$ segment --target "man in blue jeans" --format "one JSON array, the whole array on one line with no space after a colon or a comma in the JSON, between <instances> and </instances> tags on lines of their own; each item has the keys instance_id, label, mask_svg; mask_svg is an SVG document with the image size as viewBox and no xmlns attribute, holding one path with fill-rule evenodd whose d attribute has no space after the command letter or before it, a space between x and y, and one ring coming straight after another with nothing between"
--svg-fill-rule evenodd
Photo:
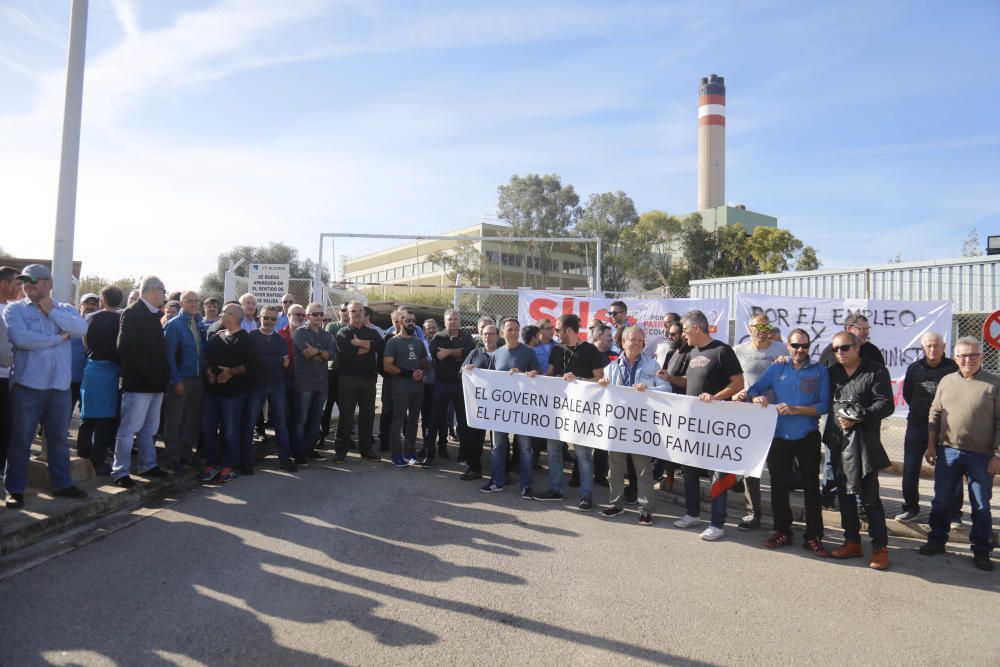
<instances>
[{"instance_id":1,"label":"man in blue jeans","mask_svg":"<svg viewBox=\"0 0 1000 667\"><path fill-rule=\"evenodd\" d=\"M582 381L597 382L605 376L603 359L594 344L579 339L580 321L578 315L568 314L557 319L555 328L560 337L560 344L553 347L548 354L547 375L562 378L567 382ZM535 500L546 501L563 500L563 442L549 439L547 443L549 474L549 489L535 496ZM580 489L577 505L581 511L590 511L593 506L593 448L577 444L574 448L579 469Z\"/></svg>"},{"instance_id":2,"label":"man in blue jeans","mask_svg":"<svg viewBox=\"0 0 1000 667\"><path fill-rule=\"evenodd\" d=\"M328 389L328 362L336 357L336 347L333 336L324 330L323 320L324 312L322 304L310 303L307 307L307 325L298 329L293 334L294 362L297 405L294 434L292 445L295 463L299 465L308 465L309 459L326 460L314 449L322 432L321 420Z\"/></svg>"},{"instance_id":3,"label":"man in blue jeans","mask_svg":"<svg viewBox=\"0 0 1000 667\"><path fill-rule=\"evenodd\" d=\"M298 467L291 457L290 440L287 425L285 398L285 372L290 362L286 340L274 330L282 311L275 305L266 305L261 310L259 329L250 332L249 339L253 350L252 379L247 410L247 415L258 415L265 401L269 404L269 418L276 435L280 469L294 473ZM248 418L244 436L244 447L249 448L253 435L253 422Z\"/></svg>"},{"instance_id":4,"label":"man in blue jeans","mask_svg":"<svg viewBox=\"0 0 1000 667\"><path fill-rule=\"evenodd\" d=\"M974 566L981 570L990 572L995 568L989 556L993 548L991 506L993 476L1000 473L1000 377L982 369L982 350L977 339L964 336L956 342L954 356L959 366L959 372L945 376L940 382L929 412L929 433L926 460L935 467L935 491L932 503L928 540L918 551L923 555L943 554L950 532L950 512L955 488L961 484L963 475L968 477L972 521L970 539Z\"/></svg>"},{"instance_id":5,"label":"man in blue jeans","mask_svg":"<svg viewBox=\"0 0 1000 667\"><path fill-rule=\"evenodd\" d=\"M494 353L494 369L512 374L522 372L534 377L540 370L537 357L533 349L520 343L520 324L515 318L507 318L501 326L506 344ZM510 441L510 434L494 431L492 449L490 454L491 464L491 480L481 488L481 492L490 493L502 491L506 480L506 464ZM515 435L520 459L520 479L521 497L525 499L533 499L532 485L534 472L532 462L533 454L529 436Z\"/></svg>"},{"instance_id":6,"label":"man in blue jeans","mask_svg":"<svg viewBox=\"0 0 1000 667\"><path fill-rule=\"evenodd\" d=\"M12 411L11 435L7 455L5 487L9 495L5 506L10 509L23 508L31 443L40 423L43 427L48 449L48 462L53 495L62 497L83 498L87 494L74 485L69 472L69 450L67 438L71 411L71 338L85 336L88 325L71 304L56 304L51 297L52 279L50 269L33 263L25 268L17 277L25 292L25 299L7 305L2 314L13 353L9 382Z\"/></svg>"},{"instance_id":7,"label":"man in blue jeans","mask_svg":"<svg viewBox=\"0 0 1000 667\"><path fill-rule=\"evenodd\" d=\"M685 314L682 320L683 332L691 346L686 377L686 395L696 397L701 401L729 400L744 388L743 369L732 347L710 337L707 317L700 311L694 310ZM675 527L686 528L700 524L700 469L684 465L683 471L685 490L685 515L674 523ZM711 523L700 535L701 539L714 542L723 536L727 505L727 492L723 491L711 501Z\"/></svg>"}]
</instances>

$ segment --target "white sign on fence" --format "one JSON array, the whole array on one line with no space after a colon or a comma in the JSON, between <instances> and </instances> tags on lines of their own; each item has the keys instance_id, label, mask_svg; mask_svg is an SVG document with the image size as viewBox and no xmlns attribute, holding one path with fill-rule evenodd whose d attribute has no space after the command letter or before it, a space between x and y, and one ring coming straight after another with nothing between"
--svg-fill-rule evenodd
<instances>
[{"instance_id":1,"label":"white sign on fence","mask_svg":"<svg viewBox=\"0 0 1000 667\"><path fill-rule=\"evenodd\" d=\"M651 390L640 392L633 388L615 386L601 387L597 383L539 376L532 378L525 375L477 369L463 372L464 396L468 424L475 428L546 438L613 451L646 455L696 467L741 475L760 476L773 438L777 415L773 405L765 409L753 404L722 401L707 403L691 397Z\"/></svg>"},{"instance_id":2,"label":"white sign on fence","mask_svg":"<svg viewBox=\"0 0 1000 667\"><path fill-rule=\"evenodd\" d=\"M251 263L249 269L249 292L255 296L260 306L269 305L276 305L281 306L281 298L288 292L289 282L289 264L265 264Z\"/></svg>"},{"instance_id":3,"label":"white sign on fence","mask_svg":"<svg viewBox=\"0 0 1000 667\"><path fill-rule=\"evenodd\" d=\"M581 321L580 337L586 341L589 326L594 318L610 324L612 319L608 312L613 301L622 300L628 307L628 323L638 325L644 329L647 338L664 335L662 323L665 314L672 311L681 315L688 311L696 309L704 312L708 320L712 337L728 342L729 299L689 299L685 298L619 299L586 296L526 289L520 289L519 293L518 318L522 325L534 322L542 318L549 318L553 321L565 314L577 314Z\"/></svg>"},{"instance_id":4,"label":"white sign on fence","mask_svg":"<svg viewBox=\"0 0 1000 667\"><path fill-rule=\"evenodd\" d=\"M902 396L902 384L907 366L922 357L921 338L926 332L935 332L944 337L946 350L950 350L952 315L952 301L904 301L849 299L826 299L748 294L738 294L736 298L736 344L748 339L747 325L753 314L763 311L773 323L781 327L785 341L791 329L800 328L808 332L813 342L811 353L813 361L818 361L822 352L836 333L843 331L845 318L852 313L863 313L869 321L871 342L881 350L892 378L897 417L905 417L909 410Z\"/></svg>"}]
</instances>

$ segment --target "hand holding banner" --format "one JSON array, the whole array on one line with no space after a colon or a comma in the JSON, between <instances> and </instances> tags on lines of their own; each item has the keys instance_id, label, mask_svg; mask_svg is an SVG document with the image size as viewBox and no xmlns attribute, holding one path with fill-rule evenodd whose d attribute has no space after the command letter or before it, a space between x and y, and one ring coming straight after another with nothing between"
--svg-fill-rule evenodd
<instances>
[{"instance_id":1,"label":"hand holding banner","mask_svg":"<svg viewBox=\"0 0 1000 667\"><path fill-rule=\"evenodd\" d=\"M475 428L546 438L612 451L640 454L704 469L760 477L774 433L777 416L775 408L725 401L703 402L691 397L650 390L642 392L630 387L611 386L602 387L592 382L540 376L531 378L524 375L478 369L463 372L464 397L468 424Z\"/></svg>"}]
</instances>

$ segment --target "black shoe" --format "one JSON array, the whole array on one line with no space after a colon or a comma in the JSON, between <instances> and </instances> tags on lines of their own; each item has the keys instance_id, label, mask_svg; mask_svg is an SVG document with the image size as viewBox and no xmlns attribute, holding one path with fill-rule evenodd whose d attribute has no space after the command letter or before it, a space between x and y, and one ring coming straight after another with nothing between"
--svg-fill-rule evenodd
<instances>
[{"instance_id":1,"label":"black shoe","mask_svg":"<svg viewBox=\"0 0 1000 667\"><path fill-rule=\"evenodd\" d=\"M127 476L120 477L114 480L113 484L118 487L123 488L129 489L134 487L136 483L130 476L126 475Z\"/></svg>"},{"instance_id":2,"label":"black shoe","mask_svg":"<svg viewBox=\"0 0 1000 667\"><path fill-rule=\"evenodd\" d=\"M279 469L289 472L297 472L297 466L295 462L291 459L279 459Z\"/></svg>"},{"instance_id":3,"label":"black shoe","mask_svg":"<svg viewBox=\"0 0 1000 667\"><path fill-rule=\"evenodd\" d=\"M612 518L617 516L623 513L624 509L620 507L615 506L611 506L599 512L601 516L607 518Z\"/></svg>"},{"instance_id":4,"label":"black shoe","mask_svg":"<svg viewBox=\"0 0 1000 667\"><path fill-rule=\"evenodd\" d=\"M591 511L593 507L593 503L590 497L586 497L580 499L577 506L580 511Z\"/></svg>"},{"instance_id":5,"label":"black shoe","mask_svg":"<svg viewBox=\"0 0 1000 667\"><path fill-rule=\"evenodd\" d=\"M746 531L753 530L760 528L761 524L760 519L752 515L748 515L749 518L745 517L737 526L738 530Z\"/></svg>"},{"instance_id":6,"label":"black shoe","mask_svg":"<svg viewBox=\"0 0 1000 667\"><path fill-rule=\"evenodd\" d=\"M8 509L20 509L25 506L23 493L10 493L6 501L5 506Z\"/></svg>"},{"instance_id":7,"label":"black shoe","mask_svg":"<svg viewBox=\"0 0 1000 667\"><path fill-rule=\"evenodd\" d=\"M335 464L342 464L346 463L346 454L335 453L332 462ZM295 462L300 465L302 465L296 457Z\"/></svg>"},{"instance_id":8,"label":"black shoe","mask_svg":"<svg viewBox=\"0 0 1000 667\"><path fill-rule=\"evenodd\" d=\"M294 464L299 467L309 467L310 464L308 459L304 456L300 455L295 455L293 459Z\"/></svg>"},{"instance_id":9,"label":"black shoe","mask_svg":"<svg viewBox=\"0 0 1000 667\"><path fill-rule=\"evenodd\" d=\"M607 488L609 487L609 483L607 479L605 478L595 478L594 480L594 484Z\"/></svg>"},{"instance_id":10,"label":"black shoe","mask_svg":"<svg viewBox=\"0 0 1000 667\"><path fill-rule=\"evenodd\" d=\"M318 461L325 461L326 457L321 454L314 449L312 449L307 452L306 457L313 460Z\"/></svg>"},{"instance_id":11,"label":"black shoe","mask_svg":"<svg viewBox=\"0 0 1000 667\"><path fill-rule=\"evenodd\" d=\"M381 457L373 451L370 450L363 452L361 454L361 458L373 461L381 461Z\"/></svg>"},{"instance_id":12,"label":"black shoe","mask_svg":"<svg viewBox=\"0 0 1000 667\"><path fill-rule=\"evenodd\" d=\"M138 473L138 475L147 478L160 478L169 476L169 473L168 473L157 466L154 467L144 472Z\"/></svg>"},{"instance_id":13,"label":"black shoe","mask_svg":"<svg viewBox=\"0 0 1000 667\"><path fill-rule=\"evenodd\" d=\"M98 476L105 477L111 475L111 467L105 464L103 465L94 465L95 475Z\"/></svg>"},{"instance_id":14,"label":"black shoe","mask_svg":"<svg viewBox=\"0 0 1000 667\"><path fill-rule=\"evenodd\" d=\"M994 571L994 565L991 560L989 552L975 552L973 558L974 566L978 569L984 571Z\"/></svg>"},{"instance_id":15,"label":"black shoe","mask_svg":"<svg viewBox=\"0 0 1000 667\"><path fill-rule=\"evenodd\" d=\"M434 461L433 457L423 456L418 460L417 465L423 468L428 468L432 467Z\"/></svg>"},{"instance_id":16,"label":"black shoe","mask_svg":"<svg viewBox=\"0 0 1000 667\"><path fill-rule=\"evenodd\" d=\"M87 493L75 486L71 486L54 491L52 495L56 497L62 497L76 499L81 499L87 497Z\"/></svg>"},{"instance_id":17,"label":"black shoe","mask_svg":"<svg viewBox=\"0 0 1000 667\"><path fill-rule=\"evenodd\" d=\"M474 471L468 470L460 476L460 479L464 481L476 480L482 478L481 472Z\"/></svg>"},{"instance_id":18,"label":"black shoe","mask_svg":"<svg viewBox=\"0 0 1000 667\"><path fill-rule=\"evenodd\" d=\"M252 476L254 473L254 468L252 464L243 464L240 468L241 475L248 476Z\"/></svg>"},{"instance_id":19,"label":"black shoe","mask_svg":"<svg viewBox=\"0 0 1000 667\"><path fill-rule=\"evenodd\" d=\"M562 493L551 489L538 494L533 495L533 499L540 501L561 501L564 497Z\"/></svg>"},{"instance_id":20,"label":"black shoe","mask_svg":"<svg viewBox=\"0 0 1000 667\"><path fill-rule=\"evenodd\" d=\"M529 487L521 490L521 498L527 500L534 500L534 495L531 488Z\"/></svg>"},{"instance_id":21,"label":"black shoe","mask_svg":"<svg viewBox=\"0 0 1000 667\"><path fill-rule=\"evenodd\" d=\"M944 553L946 552L945 545L937 542L929 541L919 547L918 552L922 555L928 556Z\"/></svg>"},{"instance_id":22,"label":"black shoe","mask_svg":"<svg viewBox=\"0 0 1000 667\"><path fill-rule=\"evenodd\" d=\"M649 510L643 509L639 512L638 524L644 526L651 526L653 522L652 514Z\"/></svg>"},{"instance_id":23,"label":"black shoe","mask_svg":"<svg viewBox=\"0 0 1000 667\"><path fill-rule=\"evenodd\" d=\"M440 447L439 445L438 451L438 455L441 459L445 460L449 460L450 456L448 452L447 447Z\"/></svg>"}]
</instances>

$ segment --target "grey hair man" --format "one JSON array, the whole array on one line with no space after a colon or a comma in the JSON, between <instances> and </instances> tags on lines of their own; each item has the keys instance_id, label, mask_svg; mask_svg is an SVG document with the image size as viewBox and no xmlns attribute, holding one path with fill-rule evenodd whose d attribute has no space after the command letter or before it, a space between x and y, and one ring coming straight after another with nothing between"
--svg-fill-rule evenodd
<instances>
[{"instance_id":1,"label":"grey hair man","mask_svg":"<svg viewBox=\"0 0 1000 667\"><path fill-rule=\"evenodd\" d=\"M929 541L918 550L924 555L943 553L950 529L950 512L954 496L954 488L961 484L964 475L968 478L972 520L970 539L974 565L980 570L991 571L995 568L989 556L993 547L991 507L993 476L1000 473L1000 378L982 368L983 353L979 341L971 337L963 337L956 342L954 356L958 363L959 372L944 376L939 383L929 414L926 460L935 467L935 492L931 511Z\"/></svg>"},{"instance_id":2,"label":"grey hair man","mask_svg":"<svg viewBox=\"0 0 1000 667\"><path fill-rule=\"evenodd\" d=\"M205 369L206 328L201 315L198 294L192 290L181 293L181 312L164 326L164 334L168 365L170 370L169 387L164 399L164 419L163 430L165 446L165 458L168 466L176 470L195 465L194 452L197 446L201 427L201 408L203 400L203 377Z\"/></svg>"},{"instance_id":3,"label":"grey hair man","mask_svg":"<svg viewBox=\"0 0 1000 667\"><path fill-rule=\"evenodd\" d=\"M909 407L904 444L904 455L902 481L903 511L894 517L898 521L912 521L919 516L919 477L928 440L928 425L929 413L938 385L944 376L958 371L958 366L954 360L945 356L945 341L939 333L927 332L921 338L922 358L907 366L902 389L903 397ZM952 508L952 519L960 519L964 497L961 485L957 489L955 503Z\"/></svg>"},{"instance_id":4,"label":"grey hair man","mask_svg":"<svg viewBox=\"0 0 1000 667\"><path fill-rule=\"evenodd\" d=\"M170 378L163 328L160 324L160 308L164 305L166 294L163 282L155 276L145 276L140 285L140 299L123 311L117 342L117 347L121 362L121 416L117 433L112 475L115 485L130 489L136 482L130 477L133 440L138 448L138 475L151 478L167 476L166 472L157 466L155 444L153 438L159 424L164 394Z\"/></svg>"},{"instance_id":5,"label":"grey hair man","mask_svg":"<svg viewBox=\"0 0 1000 667\"><path fill-rule=\"evenodd\" d=\"M244 318L240 325L245 331L249 332L257 329L259 325L257 319L258 303L256 297L250 293L246 293L240 297L239 302L244 312Z\"/></svg>"}]
</instances>

